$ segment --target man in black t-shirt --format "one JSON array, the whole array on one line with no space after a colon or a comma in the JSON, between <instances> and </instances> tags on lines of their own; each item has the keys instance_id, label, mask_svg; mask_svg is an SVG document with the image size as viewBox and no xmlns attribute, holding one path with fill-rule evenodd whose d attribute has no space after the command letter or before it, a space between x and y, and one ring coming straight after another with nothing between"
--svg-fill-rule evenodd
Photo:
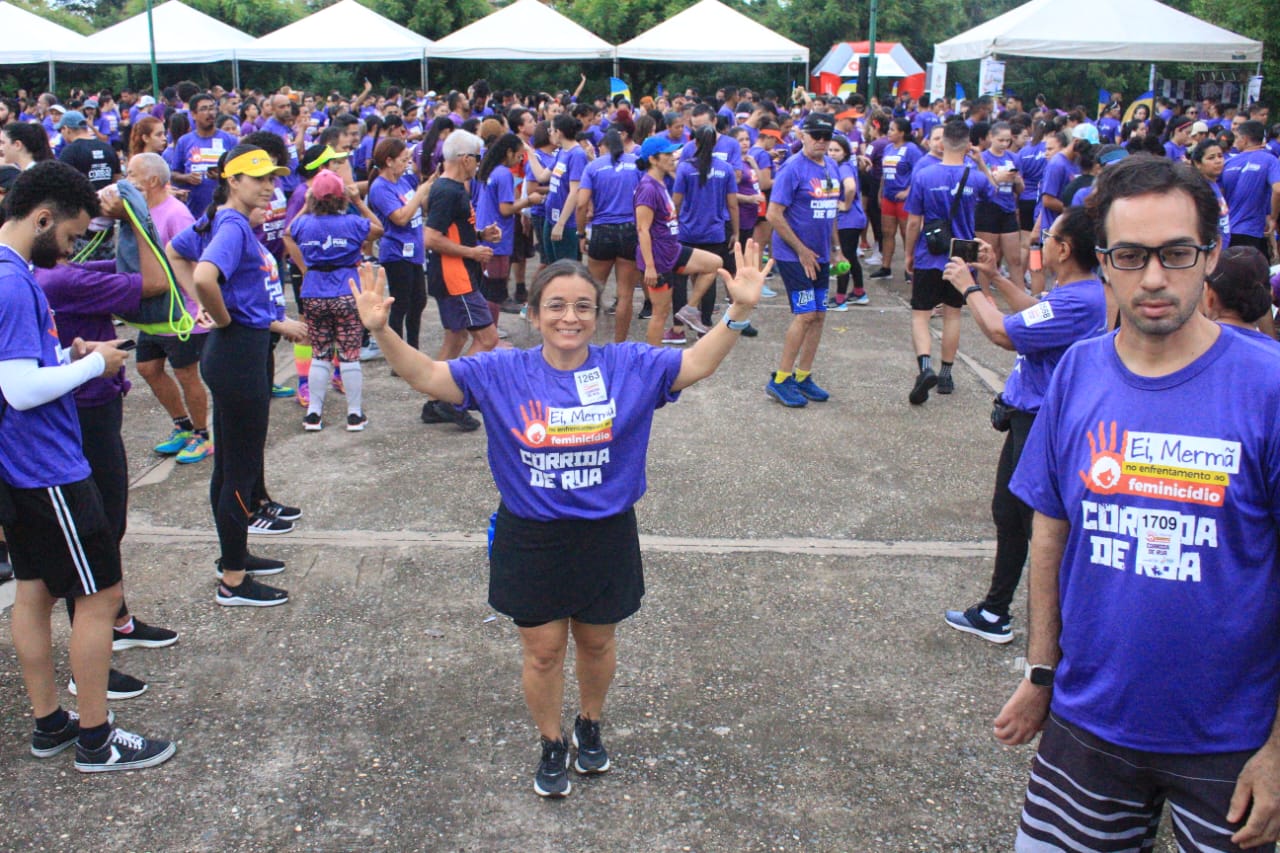
<instances>
[{"instance_id":1,"label":"man in black t-shirt","mask_svg":"<svg viewBox=\"0 0 1280 853\"><path fill-rule=\"evenodd\" d=\"M493 350L498 342L496 319L480 290L482 269L494 257L491 247L477 242L496 243L501 237L500 225L494 224L477 234L468 183L476 178L483 145L480 138L466 131L456 130L446 138L443 148L443 173L435 181L429 194L425 230L428 293L438 301L444 339L436 360L444 361L462 356L469 335L472 342L467 354ZM422 417L425 422L454 422L464 429L474 429L479 425L465 413L447 404L430 400L424 407Z\"/></svg>"},{"instance_id":2,"label":"man in black t-shirt","mask_svg":"<svg viewBox=\"0 0 1280 853\"><path fill-rule=\"evenodd\" d=\"M100 190L118 180L122 171L118 155L110 145L97 139L95 132L89 127L87 119L81 111L71 110L64 114L57 126L65 143L58 156L59 160L72 166L87 177L95 190Z\"/></svg>"}]
</instances>

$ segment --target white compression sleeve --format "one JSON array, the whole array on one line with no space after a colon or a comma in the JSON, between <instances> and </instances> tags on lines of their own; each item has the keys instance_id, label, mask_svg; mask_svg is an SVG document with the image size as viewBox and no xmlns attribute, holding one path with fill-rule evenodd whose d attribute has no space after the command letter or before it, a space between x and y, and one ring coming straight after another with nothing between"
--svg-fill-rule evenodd
<instances>
[{"instance_id":1,"label":"white compression sleeve","mask_svg":"<svg viewBox=\"0 0 1280 853\"><path fill-rule=\"evenodd\" d=\"M83 358L65 365L41 367L35 359L15 359L0 361L0 389L9 405L21 412L50 402L72 391L91 379L101 376L105 371L106 365L102 354L94 352Z\"/></svg>"}]
</instances>

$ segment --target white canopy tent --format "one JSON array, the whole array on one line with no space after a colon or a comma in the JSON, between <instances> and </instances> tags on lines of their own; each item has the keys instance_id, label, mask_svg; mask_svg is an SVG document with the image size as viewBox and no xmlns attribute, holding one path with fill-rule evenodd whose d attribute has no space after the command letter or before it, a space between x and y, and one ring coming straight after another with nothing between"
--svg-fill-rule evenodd
<instances>
[{"instance_id":1,"label":"white canopy tent","mask_svg":"<svg viewBox=\"0 0 1280 853\"><path fill-rule=\"evenodd\" d=\"M277 63L314 63L417 60L423 63L424 87L426 57L432 41L380 15L355 0L340 1L256 40L248 47L236 49L236 59Z\"/></svg>"},{"instance_id":2,"label":"white canopy tent","mask_svg":"<svg viewBox=\"0 0 1280 853\"><path fill-rule=\"evenodd\" d=\"M179 0L169 0L153 8L155 56L156 64L175 63L197 63L236 60L237 51L249 47L255 41L253 37L186 5ZM63 61L97 64L149 63L151 59L149 26L146 11L85 38L82 46L71 51L57 52L54 58ZM235 73L238 88L238 67Z\"/></svg>"},{"instance_id":3,"label":"white canopy tent","mask_svg":"<svg viewBox=\"0 0 1280 853\"><path fill-rule=\"evenodd\" d=\"M490 14L435 42L428 50L429 58L512 60L610 59L615 55L613 47L597 36L538 0L517 0L512 4Z\"/></svg>"},{"instance_id":4,"label":"white canopy tent","mask_svg":"<svg viewBox=\"0 0 1280 853\"><path fill-rule=\"evenodd\" d=\"M934 63L979 59L997 54L1019 56L1084 60L1174 61L1204 63L1262 62L1263 43L1246 38L1152 0L1033 0L934 47Z\"/></svg>"},{"instance_id":5,"label":"white canopy tent","mask_svg":"<svg viewBox=\"0 0 1280 853\"><path fill-rule=\"evenodd\" d=\"M808 79L809 52L807 48L781 36L759 23L716 0L703 0L619 46L616 53L619 58L677 62L801 63L806 67L804 80Z\"/></svg>"},{"instance_id":6,"label":"white canopy tent","mask_svg":"<svg viewBox=\"0 0 1280 853\"><path fill-rule=\"evenodd\" d=\"M0 47L0 64L23 64L48 63L50 91L55 87L54 60L62 53L74 55L87 39L82 35L8 2L0 2L0 32L4 33L4 40Z\"/></svg>"}]
</instances>

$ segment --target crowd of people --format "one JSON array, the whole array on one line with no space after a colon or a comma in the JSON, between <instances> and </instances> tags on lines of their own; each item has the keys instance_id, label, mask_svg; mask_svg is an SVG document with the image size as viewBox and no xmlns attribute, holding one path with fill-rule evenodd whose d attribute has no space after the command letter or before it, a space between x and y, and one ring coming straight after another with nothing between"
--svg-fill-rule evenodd
<instances>
[{"instance_id":1,"label":"crowd of people","mask_svg":"<svg viewBox=\"0 0 1280 853\"><path fill-rule=\"evenodd\" d=\"M653 412L717 369L740 336L757 337L752 308L784 290L791 314L765 394L791 410L832 397L814 378L826 315L871 304L868 281L907 278L915 372L908 403L951 394L965 308L984 337L1018 355L991 424L1005 434L991 507L998 543L990 588L978 605L945 613L946 625L1000 644L1011 641L1015 593L1030 555L1031 632L1026 678L995 723L1000 741L1020 744L1045 728L1019 831L1018 850L1089 849L1102 837L1149 844L1167 799L1187 849L1245 849L1277 837L1275 714L1280 685L1275 484L1279 465L1267 383L1247 409L1223 394L1236 377L1279 371L1268 278L1280 208L1280 132L1265 106L1142 104L1124 121L1120 98L1090 115L1009 96L954 103L741 90L588 100L578 91L526 95L478 81L465 91L233 92L183 82L154 96L130 91L0 99L0 280L2 520L18 585L13 633L36 720L31 751L46 758L74 745L83 772L146 768L172 757L173 744L114 728L105 701L138 694L146 684L109 668L111 648L172 645L178 634L140 621L123 602L120 559L128 492L120 433L128 347L111 321L168 298L168 323L138 325L137 368L173 422L155 450L187 465L211 458L210 504L219 542L217 605L278 607L289 593L260 581L286 565L249 552L249 536L289 533L302 512L269 496L264 457L272 396L297 397L303 431L322 431L329 390L345 395L347 431L364 431L364 364L379 358L423 397L422 422L484 431L501 501L491 527L489 603L520 631L525 698L542 743L533 788L544 798L570 794L569 763L582 775L611 768L599 725L616 662L616 626L639 609L644 590L636 517ZM49 622L55 598L68 600L76 714L56 701ZM580 708L569 737L561 723L568 638L576 644ZM435 299L444 339L433 358L420 351L427 297ZM293 343L297 384L272 383L278 341ZM1181 683L1154 682L1149 675L1171 648L1185 654ZM502 323L528 322L542 339L535 349L512 349ZM615 314L612 344L593 343L604 312ZM1193 661L1207 647L1242 668ZM936 371L930 324L937 315L943 329Z\"/></svg>"}]
</instances>

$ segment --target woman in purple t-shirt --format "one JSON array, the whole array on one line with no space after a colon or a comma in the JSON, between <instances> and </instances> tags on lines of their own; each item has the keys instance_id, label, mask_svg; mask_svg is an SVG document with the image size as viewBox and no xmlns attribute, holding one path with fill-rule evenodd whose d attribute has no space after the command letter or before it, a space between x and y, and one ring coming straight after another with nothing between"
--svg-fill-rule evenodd
<instances>
[{"instance_id":1,"label":"woman in purple t-shirt","mask_svg":"<svg viewBox=\"0 0 1280 853\"><path fill-rule=\"evenodd\" d=\"M683 345L688 341L683 331L664 331L672 303L672 274L714 276L721 264L721 257L708 251L680 245L679 227L674 204L663 182L664 178L675 174L678 165L674 153L684 146L662 135L644 140L635 167L643 173L634 195L638 247L636 258L652 308L646 339L650 345Z\"/></svg>"},{"instance_id":2,"label":"woman in purple t-shirt","mask_svg":"<svg viewBox=\"0 0 1280 853\"><path fill-rule=\"evenodd\" d=\"M592 346L604 289L580 262L561 260L540 270L529 289L529 319L543 337L539 348L498 350L447 362L436 361L408 346L389 329L384 277L362 264L358 305L362 322L373 334L392 369L413 388L445 403L478 408L484 415L490 465L502 501L492 521L489 604L516 622L522 647L524 696L541 738L541 759L534 778L535 793L548 798L569 795L570 742L561 729L565 657L571 632L575 642L580 704L571 741L578 747L573 769L582 774L604 773L611 765L600 736L600 719L616 666L616 626L640 608L644 582L634 506L645 491L645 459L654 411L690 385L713 374L735 343L759 299L763 278L754 241L737 254L739 278L721 274L734 298L725 318L694 346L683 352L633 342Z\"/></svg>"}]
</instances>

